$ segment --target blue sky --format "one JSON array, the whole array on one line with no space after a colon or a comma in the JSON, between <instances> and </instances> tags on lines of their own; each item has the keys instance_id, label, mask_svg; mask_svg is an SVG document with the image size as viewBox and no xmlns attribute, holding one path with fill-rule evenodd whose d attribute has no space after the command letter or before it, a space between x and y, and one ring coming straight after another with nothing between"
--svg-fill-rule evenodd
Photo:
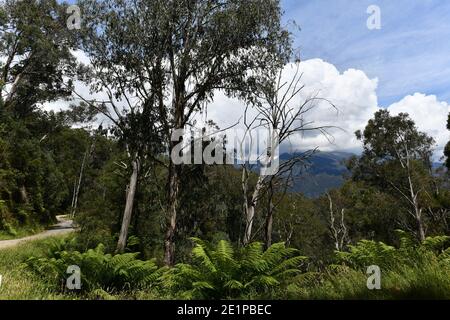
<instances>
[{"instance_id":1,"label":"blue sky","mask_svg":"<svg viewBox=\"0 0 450 320\"><path fill-rule=\"evenodd\" d=\"M302 59L320 58L334 65L342 72L349 68L361 69L371 78L377 77L379 81L377 92L380 106L387 106L409 94L417 92L436 95L440 101L450 101L450 1L433 0L287 0L282 0L282 5L285 11L285 23L294 19L302 31L295 31L295 44L300 50ZM371 4L379 6L381 10L381 22L382 26L380 30L369 30L365 24L369 16L366 11Z\"/></svg>"}]
</instances>

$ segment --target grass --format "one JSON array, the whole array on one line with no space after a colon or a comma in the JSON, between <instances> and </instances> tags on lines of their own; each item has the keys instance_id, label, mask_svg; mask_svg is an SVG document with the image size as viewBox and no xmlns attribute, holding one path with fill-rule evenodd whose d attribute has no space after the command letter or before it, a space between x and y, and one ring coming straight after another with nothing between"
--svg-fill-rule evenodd
<instances>
[{"instance_id":1,"label":"grass","mask_svg":"<svg viewBox=\"0 0 450 320\"><path fill-rule=\"evenodd\" d=\"M48 239L44 239L25 243L12 248L4 249L0 250L0 275L2 275L2 282L0 288L0 300L42 300L69 299L74 298L69 295L64 295L58 294L53 291L33 273L27 269L23 262L30 257L42 255L46 252L48 245Z\"/></svg>"},{"instance_id":2,"label":"grass","mask_svg":"<svg viewBox=\"0 0 450 320\"><path fill-rule=\"evenodd\" d=\"M3 240L8 240L17 239L33 235L41 232L45 230L45 228L41 226L35 226L31 227L27 227L19 228L18 230L14 229L9 231L0 230L0 241Z\"/></svg>"},{"instance_id":3,"label":"grass","mask_svg":"<svg viewBox=\"0 0 450 320\"><path fill-rule=\"evenodd\" d=\"M34 241L30 241L14 247L0 250L0 275L2 275L2 281L0 285L0 300L72 300L76 299L99 300L125 300L130 299L147 300L162 299L160 297L151 292L140 290L112 294L99 289L88 292L83 295L66 292L62 293L54 290L55 288L31 270L25 263L28 258L35 257L45 256L48 251L51 242L55 239L62 239L70 237L70 235L63 235Z\"/></svg>"},{"instance_id":4,"label":"grass","mask_svg":"<svg viewBox=\"0 0 450 320\"><path fill-rule=\"evenodd\" d=\"M408 265L398 266L393 270L381 270L381 290L369 290L366 285L368 276L363 272L344 267L325 274L306 274L300 275L295 283L290 286L290 299L358 300L370 300L374 299L379 300L410 300L431 299L446 300L450 299L450 264L436 261L432 259L415 265Z\"/></svg>"}]
</instances>

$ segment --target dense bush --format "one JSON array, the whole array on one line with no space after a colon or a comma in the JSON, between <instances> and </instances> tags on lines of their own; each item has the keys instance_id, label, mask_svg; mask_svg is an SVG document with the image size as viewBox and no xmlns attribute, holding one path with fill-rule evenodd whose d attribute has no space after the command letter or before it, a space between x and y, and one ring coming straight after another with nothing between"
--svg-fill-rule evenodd
<instances>
[{"instance_id":1,"label":"dense bush","mask_svg":"<svg viewBox=\"0 0 450 320\"><path fill-rule=\"evenodd\" d=\"M299 267L306 258L298 255L296 249L288 248L282 243L274 244L264 252L262 244L257 242L251 244L244 248L235 250L228 241L222 240L215 246L194 237L195 246L192 251L193 259L192 264L178 264L163 276L163 285L171 291L174 296L186 299L212 299L239 298L248 295L261 297L284 284L287 279L300 272Z\"/></svg>"},{"instance_id":2,"label":"dense bush","mask_svg":"<svg viewBox=\"0 0 450 320\"><path fill-rule=\"evenodd\" d=\"M158 268L154 260L144 261L137 259L137 253L130 253L114 255L106 254L102 245L82 253L73 250L76 246L76 239L55 241L46 246L50 248L44 257L34 257L27 260L28 266L41 277L55 290L64 290L67 266L76 264L81 268L82 290L89 296L104 299L118 296L147 298L217 299L352 299L450 299L450 237L445 236L429 237L420 244L411 236L404 232L398 231L400 239L398 248L380 242L364 240L350 247L348 252L336 252L335 262L322 270L304 268L305 257L299 255L296 249L288 248L282 243L276 243L265 251L261 243L255 242L243 248L234 248L228 241L222 240L214 244L193 237L194 245L189 263L180 263L171 268ZM369 265L378 265L381 270L381 290L370 290L366 287L368 276L365 271Z\"/></svg>"},{"instance_id":3,"label":"dense bush","mask_svg":"<svg viewBox=\"0 0 450 320\"><path fill-rule=\"evenodd\" d=\"M194 237L195 246L192 251L192 264L181 263L170 269L157 267L154 260L144 261L137 259L137 253L129 253L113 255L104 253L104 246L100 245L95 249L91 249L83 253L68 250L75 245L74 240L70 241L59 240L51 243L45 257L32 257L27 260L27 265L56 290L65 290L65 283L68 276L66 272L68 266L75 265L79 266L81 271L82 289L86 294L99 293L117 293L131 291L158 292L157 296L164 296L188 299L210 299L243 298L249 296L270 297L276 289L287 285L286 280L301 272L299 268L305 258L298 255L296 249L288 248L282 243L272 245L268 250L263 250L262 243L253 243L244 248L234 249L228 241L223 240L218 242L215 246Z\"/></svg>"},{"instance_id":4,"label":"dense bush","mask_svg":"<svg viewBox=\"0 0 450 320\"><path fill-rule=\"evenodd\" d=\"M28 266L37 273L41 275L50 284L59 285L64 291L66 278L70 275L66 273L68 266L75 265L80 267L82 286L82 291L92 291L100 289L109 292L143 289L152 286L165 270L156 265L154 260L143 261L136 258L139 253L129 253L113 255L104 253L104 246L100 244L96 249L91 249L83 253L76 251L50 251L46 257L32 257L27 260ZM58 248L57 244L54 248Z\"/></svg>"},{"instance_id":5,"label":"dense bush","mask_svg":"<svg viewBox=\"0 0 450 320\"><path fill-rule=\"evenodd\" d=\"M306 273L299 276L289 287L288 294L289 298L302 299L450 299L450 237L444 236L428 237L420 244L412 237L404 232L398 231L400 238L400 246L396 248L379 242L364 240L349 248L349 252L336 252L338 263L330 266L323 273ZM378 265L381 270L381 290L369 290L366 285L367 281L366 268L371 265Z\"/></svg>"}]
</instances>

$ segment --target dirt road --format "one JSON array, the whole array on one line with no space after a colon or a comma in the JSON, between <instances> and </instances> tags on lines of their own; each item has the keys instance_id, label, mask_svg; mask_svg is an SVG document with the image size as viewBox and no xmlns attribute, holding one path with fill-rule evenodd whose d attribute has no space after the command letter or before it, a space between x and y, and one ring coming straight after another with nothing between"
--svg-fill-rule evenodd
<instances>
[{"instance_id":1,"label":"dirt road","mask_svg":"<svg viewBox=\"0 0 450 320\"><path fill-rule=\"evenodd\" d=\"M57 216L58 223L53 226L49 229L45 231L38 234L18 239L6 240L0 241L0 249L9 248L18 245L27 241L31 241L45 238L53 236L58 235L66 234L74 231L75 230L72 224L72 220L65 218L65 216Z\"/></svg>"}]
</instances>

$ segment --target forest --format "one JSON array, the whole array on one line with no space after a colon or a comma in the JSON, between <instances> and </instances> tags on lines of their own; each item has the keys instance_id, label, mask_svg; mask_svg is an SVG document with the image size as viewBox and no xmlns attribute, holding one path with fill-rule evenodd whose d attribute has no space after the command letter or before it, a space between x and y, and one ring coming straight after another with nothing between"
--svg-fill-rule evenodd
<instances>
[{"instance_id":1,"label":"forest","mask_svg":"<svg viewBox=\"0 0 450 320\"><path fill-rule=\"evenodd\" d=\"M291 186L302 183L301 173L312 164L310 160L320 149L300 150L281 160L269 174L263 174L263 165L252 163L246 151L233 149L232 163L211 163L185 151L198 148L215 156L232 142L212 120L198 121L197 114L206 115L207 106L223 95L241 101L244 132L276 132L276 146L282 146L312 130L332 138L333 123L316 124L308 118L310 111L323 105L339 110L338 103L316 94L303 95L301 63L289 29L282 23L283 12L279 1L269 0L78 0L82 20L77 20L77 10L67 11L69 4L54 0L7 0L0 2L0 270L0 299L405 299L450 299L450 141L441 160L434 159L435 138L420 130L407 113L393 114L382 108L373 114L364 129L354 132L363 153L341 160L347 173L340 187L323 190L319 196L307 196ZM73 229L63 235L30 241L11 248L2 248L2 242L40 234L62 218L73 222ZM381 285L370 288L370 265L381 271ZM295 72L287 78L282 71L288 63ZM450 115L441 121L450 129ZM274 162L274 151L263 154ZM70 281L78 274L80 283Z\"/></svg>"}]
</instances>

